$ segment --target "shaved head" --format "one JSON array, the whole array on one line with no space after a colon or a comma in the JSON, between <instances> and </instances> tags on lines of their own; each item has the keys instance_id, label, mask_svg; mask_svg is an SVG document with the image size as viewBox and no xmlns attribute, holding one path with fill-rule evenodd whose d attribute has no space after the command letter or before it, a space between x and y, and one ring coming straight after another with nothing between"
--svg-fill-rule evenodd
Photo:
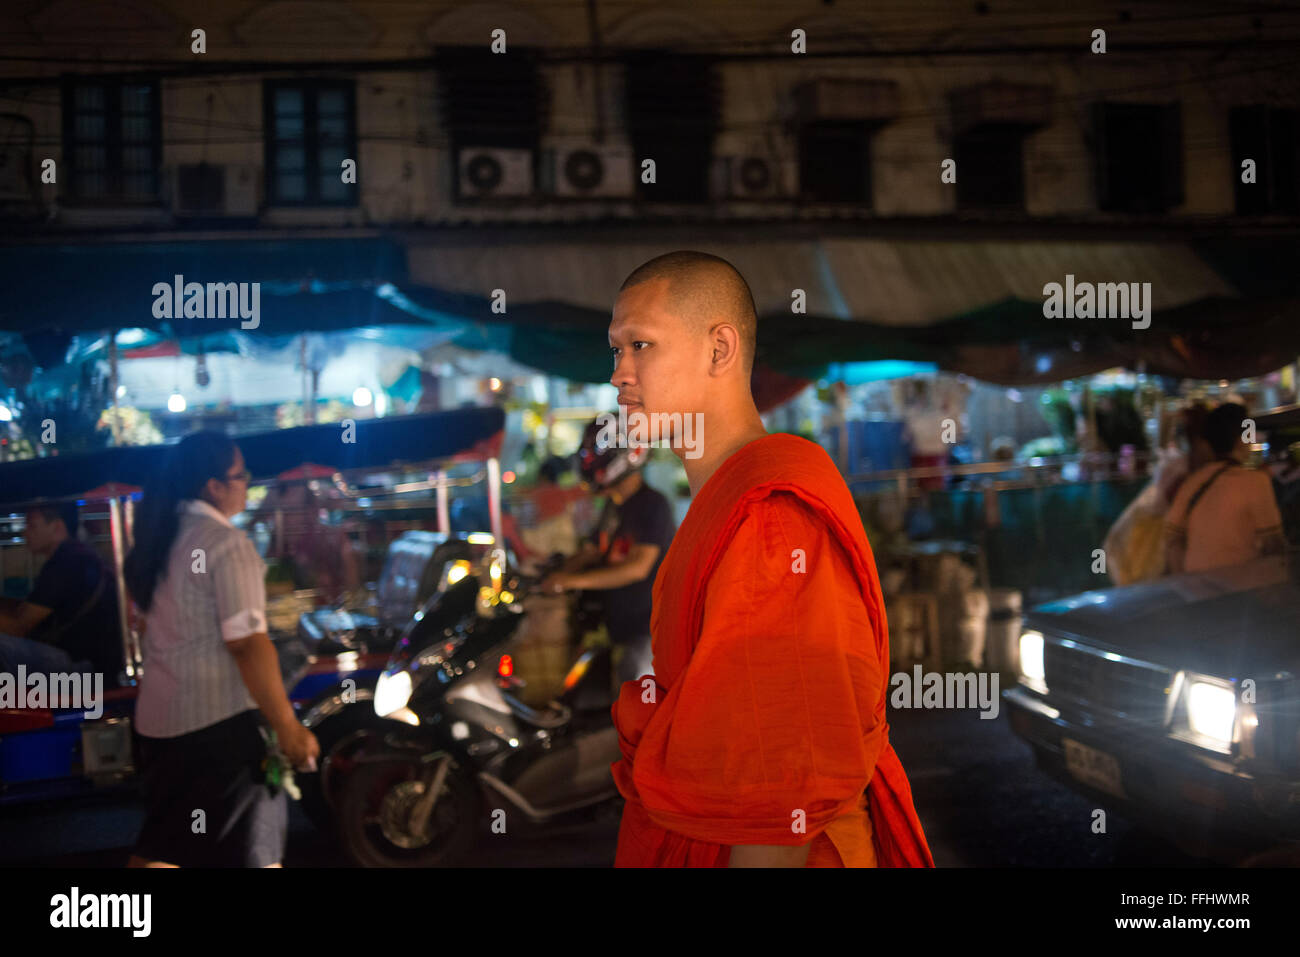
<instances>
[{"instance_id":1,"label":"shaved head","mask_svg":"<svg viewBox=\"0 0 1300 957\"><path fill-rule=\"evenodd\" d=\"M668 280L666 308L682 319L695 331L702 334L719 322L731 323L737 330L746 373L751 372L756 348L756 309L750 288L737 269L726 260L703 252L685 250L667 253L650 260L631 272L620 288L620 292L644 283L661 279Z\"/></svg>"}]
</instances>

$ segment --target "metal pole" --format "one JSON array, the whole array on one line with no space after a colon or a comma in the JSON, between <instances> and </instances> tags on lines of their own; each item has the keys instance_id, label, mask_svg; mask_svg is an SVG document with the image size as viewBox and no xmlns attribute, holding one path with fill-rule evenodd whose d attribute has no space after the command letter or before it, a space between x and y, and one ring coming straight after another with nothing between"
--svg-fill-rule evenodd
<instances>
[{"instance_id":1,"label":"metal pole","mask_svg":"<svg viewBox=\"0 0 1300 957\"><path fill-rule=\"evenodd\" d=\"M301 383L303 400L303 421L305 425L315 424L315 413L314 392L311 372L308 366L308 350L307 333L303 332L300 337L299 350L299 359L302 371Z\"/></svg>"},{"instance_id":2,"label":"metal pole","mask_svg":"<svg viewBox=\"0 0 1300 957\"><path fill-rule=\"evenodd\" d=\"M500 465L498 459L494 457L487 460L487 467L488 493L491 531L498 546L504 547L505 543L502 518Z\"/></svg>"},{"instance_id":3,"label":"metal pole","mask_svg":"<svg viewBox=\"0 0 1300 957\"><path fill-rule=\"evenodd\" d=\"M127 496L123 502L123 521L125 537L125 547L127 554L134 546L134 497ZM142 663L142 653L139 633L132 627L129 632L134 656L134 662L137 668ZM128 614L128 625L131 618Z\"/></svg>"},{"instance_id":4,"label":"metal pole","mask_svg":"<svg viewBox=\"0 0 1300 957\"><path fill-rule=\"evenodd\" d=\"M114 571L115 585L118 602L118 615L124 649L124 669L129 680L138 677L139 669L137 665L136 650L129 624L128 594L125 586L124 571L125 547L125 530L121 504L118 498L109 499L109 512L110 534Z\"/></svg>"},{"instance_id":5,"label":"metal pole","mask_svg":"<svg viewBox=\"0 0 1300 957\"><path fill-rule=\"evenodd\" d=\"M118 330L115 328L109 331L109 358L110 380L109 384L111 400L111 426L112 444L116 447L122 445L121 423L117 393L119 381L118 350L116 339Z\"/></svg>"},{"instance_id":6,"label":"metal pole","mask_svg":"<svg viewBox=\"0 0 1300 957\"><path fill-rule=\"evenodd\" d=\"M434 474L437 485L435 491L437 510L438 529L441 534L450 536L450 528L448 490L445 483L446 479L446 471L439 469Z\"/></svg>"}]
</instances>

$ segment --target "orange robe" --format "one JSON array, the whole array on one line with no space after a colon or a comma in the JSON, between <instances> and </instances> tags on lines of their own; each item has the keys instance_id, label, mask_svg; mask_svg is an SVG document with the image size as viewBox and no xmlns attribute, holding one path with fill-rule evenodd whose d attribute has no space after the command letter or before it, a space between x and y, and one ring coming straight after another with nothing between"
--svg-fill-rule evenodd
<instances>
[{"instance_id":1,"label":"orange robe","mask_svg":"<svg viewBox=\"0 0 1300 957\"><path fill-rule=\"evenodd\" d=\"M851 494L823 448L796 436L773 434L750 443L731 456L699 491L662 564L653 588L652 631L655 675L624 683L613 711L623 757L611 767L625 802L615 866L727 866L733 844L811 845L806 866L934 866L903 769L888 739L885 709L889 661L887 624L874 560Z\"/></svg>"}]
</instances>

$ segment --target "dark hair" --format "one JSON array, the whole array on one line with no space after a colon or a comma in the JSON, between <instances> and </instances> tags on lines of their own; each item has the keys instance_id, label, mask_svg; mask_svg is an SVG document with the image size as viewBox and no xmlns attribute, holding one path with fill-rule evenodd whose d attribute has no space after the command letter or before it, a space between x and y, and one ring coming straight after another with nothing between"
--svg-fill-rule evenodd
<instances>
[{"instance_id":1,"label":"dark hair","mask_svg":"<svg viewBox=\"0 0 1300 957\"><path fill-rule=\"evenodd\" d=\"M143 611L149 610L157 583L165 577L169 553L179 530L178 506L182 501L198 498L210 477L224 480L235 459L236 445L227 435L211 431L200 431L187 436L171 449L161 474L146 489L133 521L134 545L124 563L124 575L131 597Z\"/></svg>"},{"instance_id":2,"label":"dark hair","mask_svg":"<svg viewBox=\"0 0 1300 957\"><path fill-rule=\"evenodd\" d=\"M699 326L715 317L724 317L734 323L740 335L741 354L746 367L752 369L757 343L757 312L751 289L737 268L725 259L712 254L691 250L679 250L655 257L635 269L621 285L619 292L652 280L665 279L669 282L667 304L670 311Z\"/></svg>"},{"instance_id":3,"label":"dark hair","mask_svg":"<svg viewBox=\"0 0 1300 957\"><path fill-rule=\"evenodd\" d=\"M1182 411L1184 432L1189 442L1198 437L1205 438L1205 424L1209 411L1209 407L1203 403L1197 402L1187 407Z\"/></svg>"},{"instance_id":4,"label":"dark hair","mask_svg":"<svg viewBox=\"0 0 1300 957\"><path fill-rule=\"evenodd\" d=\"M561 477L570 470L570 463L565 459L555 456L551 456L541 463L538 471L539 477L553 483L558 483Z\"/></svg>"},{"instance_id":5,"label":"dark hair","mask_svg":"<svg viewBox=\"0 0 1300 957\"><path fill-rule=\"evenodd\" d=\"M62 521L69 537L75 537L79 526L79 514L76 502L42 504L29 507L25 512L29 516L34 513L41 515L45 522Z\"/></svg>"},{"instance_id":6,"label":"dark hair","mask_svg":"<svg viewBox=\"0 0 1300 957\"><path fill-rule=\"evenodd\" d=\"M1223 403L1210 412L1205 418L1203 428L1205 437L1217 458L1224 459L1230 456L1242 440L1243 423L1248 413L1245 407L1237 403Z\"/></svg>"}]
</instances>

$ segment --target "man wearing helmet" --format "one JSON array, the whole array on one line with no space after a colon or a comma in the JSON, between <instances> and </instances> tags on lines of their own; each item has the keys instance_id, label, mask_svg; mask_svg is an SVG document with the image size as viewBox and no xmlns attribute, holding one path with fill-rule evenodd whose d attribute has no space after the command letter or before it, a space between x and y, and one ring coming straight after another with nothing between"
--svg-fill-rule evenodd
<instances>
[{"instance_id":1,"label":"man wearing helmet","mask_svg":"<svg viewBox=\"0 0 1300 957\"><path fill-rule=\"evenodd\" d=\"M645 482L641 472L650 448L632 442L614 428L611 416L599 417L588 426L579 452L579 469L585 482L608 497L594 532L573 559L543 583L543 590L587 590L596 592L602 600L604 620L614 647L617 679L620 683L644 674L653 674L650 629L651 592L658 568L671 543L675 527L671 506L666 497Z\"/></svg>"}]
</instances>

